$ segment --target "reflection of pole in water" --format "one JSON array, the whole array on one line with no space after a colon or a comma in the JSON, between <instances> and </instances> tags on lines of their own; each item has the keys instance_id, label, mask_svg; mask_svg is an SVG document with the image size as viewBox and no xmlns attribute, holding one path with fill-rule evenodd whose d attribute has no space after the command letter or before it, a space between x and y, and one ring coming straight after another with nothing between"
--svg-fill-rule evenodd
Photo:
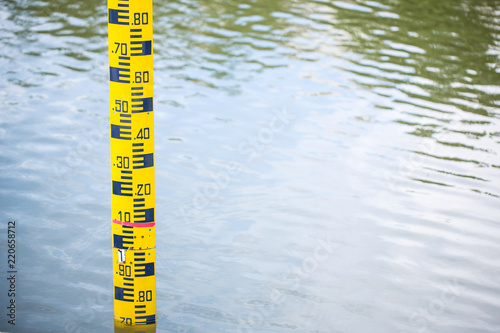
<instances>
[{"instance_id":1,"label":"reflection of pole in water","mask_svg":"<svg viewBox=\"0 0 500 333\"><path fill-rule=\"evenodd\" d=\"M125 326L122 324L120 324L115 321L115 328L114 332L117 333L156 333L156 324L147 325L133 326Z\"/></svg>"},{"instance_id":2,"label":"reflection of pole in water","mask_svg":"<svg viewBox=\"0 0 500 333\"><path fill-rule=\"evenodd\" d=\"M108 29L111 153L113 264L114 292L114 313L116 332L154 332L156 325L155 227L154 139L153 92L153 29L152 0L139 1L135 0L108 0Z\"/></svg>"}]
</instances>

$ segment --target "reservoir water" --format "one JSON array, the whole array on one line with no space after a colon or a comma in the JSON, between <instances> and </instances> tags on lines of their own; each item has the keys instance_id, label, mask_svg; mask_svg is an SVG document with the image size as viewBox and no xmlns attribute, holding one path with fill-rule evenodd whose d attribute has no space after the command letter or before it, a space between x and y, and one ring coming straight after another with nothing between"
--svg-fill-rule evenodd
<instances>
[{"instance_id":1,"label":"reservoir water","mask_svg":"<svg viewBox=\"0 0 500 333\"><path fill-rule=\"evenodd\" d=\"M421 1L389 0L369 1L295 0L175 0L154 2L155 108L158 332L285 332L346 333L425 332L500 332L500 43L500 1L491 0ZM0 0L0 215L1 235L0 332L113 332L113 315L107 31L106 3L101 1ZM16 327L7 323L7 221L17 220Z\"/></svg>"}]
</instances>

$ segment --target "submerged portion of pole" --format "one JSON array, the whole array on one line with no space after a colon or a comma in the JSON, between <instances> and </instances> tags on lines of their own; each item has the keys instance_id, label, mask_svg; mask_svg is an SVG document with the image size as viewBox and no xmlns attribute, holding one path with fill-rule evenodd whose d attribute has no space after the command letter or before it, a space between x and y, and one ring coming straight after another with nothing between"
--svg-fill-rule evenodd
<instances>
[{"instance_id":1,"label":"submerged portion of pole","mask_svg":"<svg viewBox=\"0 0 500 333\"><path fill-rule=\"evenodd\" d=\"M112 212L114 298L114 309L115 325L122 328L156 324L155 211L154 139L153 76L153 23L152 0L108 0L109 87L110 97Z\"/></svg>"}]
</instances>

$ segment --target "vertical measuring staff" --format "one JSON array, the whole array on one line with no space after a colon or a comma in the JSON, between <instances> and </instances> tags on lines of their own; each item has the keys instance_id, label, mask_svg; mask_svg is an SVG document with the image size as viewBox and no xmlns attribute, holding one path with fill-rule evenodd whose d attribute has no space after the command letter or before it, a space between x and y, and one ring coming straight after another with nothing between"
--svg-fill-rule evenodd
<instances>
[{"instance_id":1,"label":"vertical measuring staff","mask_svg":"<svg viewBox=\"0 0 500 333\"><path fill-rule=\"evenodd\" d=\"M110 93L111 157L112 204L114 304L115 327L132 327L146 325L154 326L156 322L155 216L154 134L153 93L153 28L152 0L108 0L109 89Z\"/></svg>"}]
</instances>

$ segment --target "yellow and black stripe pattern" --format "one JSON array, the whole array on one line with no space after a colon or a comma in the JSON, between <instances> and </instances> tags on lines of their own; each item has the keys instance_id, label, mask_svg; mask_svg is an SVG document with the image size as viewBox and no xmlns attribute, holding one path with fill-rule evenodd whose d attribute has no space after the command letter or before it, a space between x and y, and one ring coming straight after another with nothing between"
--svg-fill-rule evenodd
<instances>
[{"instance_id":1,"label":"yellow and black stripe pattern","mask_svg":"<svg viewBox=\"0 0 500 333\"><path fill-rule=\"evenodd\" d=\"M110 91L111 158L112 200L113 265L114 285L114 303L115 323L120 326L154 325L156 321L155 214L154 136L153 79L153 23L152 0L108 0L109 85Z\"/></svg>"}]
</instances>

